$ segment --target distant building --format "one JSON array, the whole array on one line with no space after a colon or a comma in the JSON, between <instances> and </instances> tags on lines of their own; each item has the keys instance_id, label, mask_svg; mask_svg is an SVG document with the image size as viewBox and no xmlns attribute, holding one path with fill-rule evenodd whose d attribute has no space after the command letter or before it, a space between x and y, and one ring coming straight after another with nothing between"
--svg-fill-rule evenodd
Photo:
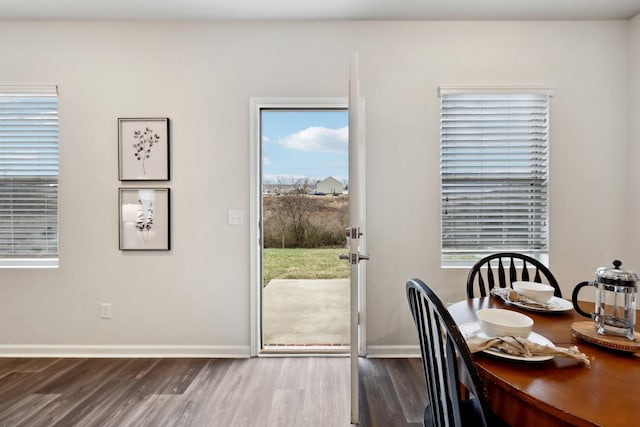
<instances>
[{"instance_id":1,"label":"distant building","mask_svg":"<svg viewBox=\"0 0 640 427\"><path fill-rule=\"evenodd\" d=\"M329 177L317 182L315 189L316 193L325 194L342 194L345 189L344 185L333 177Z\"/></svg>"}]
</instances>

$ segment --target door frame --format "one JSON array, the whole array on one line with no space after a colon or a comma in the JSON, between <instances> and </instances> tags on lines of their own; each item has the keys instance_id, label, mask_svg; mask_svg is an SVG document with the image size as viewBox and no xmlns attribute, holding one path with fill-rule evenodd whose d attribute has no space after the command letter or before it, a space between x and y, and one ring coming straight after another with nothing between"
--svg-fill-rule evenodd
<instances>
[{"instance_id":1,"label":"door frame","mask_svg":"<svg viewBox=\"0 0 640 427\"><path fill-rule=\"evenodd\" d=\"M262 298L262 267L261 263L262 237L261 229L262 205L262 193L261 189L262 169L261 109L302 109L325 108L348 109L348 97L270 97L268 98L250 98L250 147L249 151L250 175L250 284L250 356L254 357L259 355L262 348L261 342ZM364 331L364 289L359 289L361 313L358 346L358 352L362 355L365 348Z\"/></svg>"}]
</instances>

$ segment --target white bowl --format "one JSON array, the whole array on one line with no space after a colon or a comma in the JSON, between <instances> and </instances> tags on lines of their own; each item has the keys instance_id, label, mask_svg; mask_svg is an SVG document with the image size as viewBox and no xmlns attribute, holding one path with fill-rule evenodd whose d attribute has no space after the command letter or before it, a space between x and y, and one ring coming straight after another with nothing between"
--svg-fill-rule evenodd
<instances>
[{"instance_id":1,"label":"white bowl","mask_svg":"<svg viewBox=\"0 0 640 427\"><path fill-rule=\"evenodd\" d=\"M479 309L476 313L481 330L486 334L491 337L511 336L526 337L530 334L534 322L532 318L523 314L511 310L499 309Z\"/></svg>"},{"instance_id":2,"label":"white bowl","mask_svg":"<svg viewBox=\"0 0 640 427\"><path fill-rule=\"evenodd\" d=\"M552 286L535 282L525 281L513 281L512 284L513 289L520 294L541 303L545 303L549 301L553 296L554 292L554 288Z\"/></svg>"}]
</instances>

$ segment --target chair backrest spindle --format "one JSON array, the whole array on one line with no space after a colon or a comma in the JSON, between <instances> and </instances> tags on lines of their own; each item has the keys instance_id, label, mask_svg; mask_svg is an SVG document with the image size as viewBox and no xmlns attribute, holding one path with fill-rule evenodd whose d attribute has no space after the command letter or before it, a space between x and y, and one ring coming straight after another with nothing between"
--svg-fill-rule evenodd
<instances>
[{"instance_id":1,"label":"chair backrest spindle","mask_svg":"<svg viewBox=\"0 0 640 427\"><path fill-rule=\"evenodd\" d=\"M555 290L554 295L557 297L563 297L557 281L549 269L539 261L524 254L512 253L497 253L485 257L477 262L470 270L467 279L467 295L470 299L475 297L475 289L479 290L479 296L486 297L496 285L502 288L511 287L511 283L515 281L530 281L532 276L535 282L550 284ZM497 273L495 273L491 263L497 259ZM486 283L483 277L483 271L486 271ZM508 267L504 267L508 261Z\"/></svg>"}]
</instances>

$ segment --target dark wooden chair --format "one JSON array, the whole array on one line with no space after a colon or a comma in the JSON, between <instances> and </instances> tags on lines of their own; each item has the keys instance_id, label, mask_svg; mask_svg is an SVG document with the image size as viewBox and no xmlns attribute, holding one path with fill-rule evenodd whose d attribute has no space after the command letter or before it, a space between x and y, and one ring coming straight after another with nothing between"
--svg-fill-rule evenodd
<instances>
[{"instance_id":1,"label":"dark wooden chair","mask_svg":"<svg viewBox=\"0 0 640 427\"><path fill-rule=\"evenodd\" d=\"M498 253L487 256L477 262L470 271L467 278L467 294L468 298L475 298L474 288L478 287L480 297L486 297L494 287L511 287L511 283L515 281L532 281L540 283L545 283L555 288L554 296L562 298L562 294L558 282L548 268L538 260L523 254L505 252L503 253Z\"/></svg>"},{"instance_id":2,"label":"dark wooden chair","mask_svg":"<svg viewBox=\"0 0 640 427\"><path fill-rule=\"evenodd\" d=\"M438 297L425 283L418 279L412 279L406 283L406 292L410 308L417 328L421 351L422 361L427 387L428 403L424 412L424 425L430 427L505 426L504 422L494 415L491 409L484 384L470 353L469 349L459 329L451 316ZM464 389L460 388L464 381Z\"/></svg>"}]
</instances>

